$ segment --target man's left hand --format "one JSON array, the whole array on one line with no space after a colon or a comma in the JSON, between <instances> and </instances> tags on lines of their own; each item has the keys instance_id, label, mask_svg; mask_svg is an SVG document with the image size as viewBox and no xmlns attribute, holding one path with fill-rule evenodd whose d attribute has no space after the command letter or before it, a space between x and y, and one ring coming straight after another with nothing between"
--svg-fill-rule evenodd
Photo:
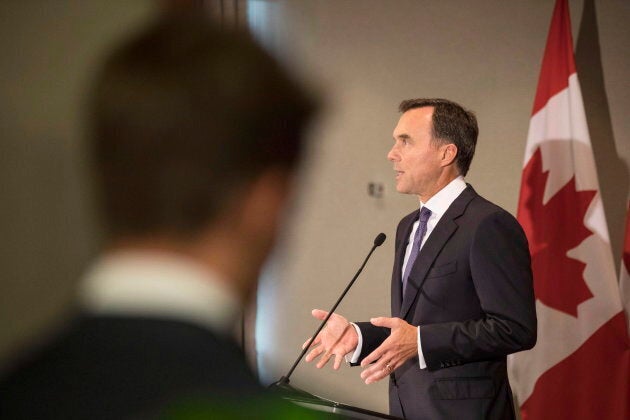
<instances>
[{"instance_id":1,"label":"man's left hand","mask_svg":"<svg viewBox=\"0 0 630 420\"><path fill-rule=\"evenodd\" d=\"M361 365L364 369L360 375L367 385L376 382L386 377L410 358L418 354L418 336L417 327L411 325L399 318L380 317L371 319L371 323L376 326L391 328L391 335L376 349L361 361Z\"/></svg>"}]
</instances>

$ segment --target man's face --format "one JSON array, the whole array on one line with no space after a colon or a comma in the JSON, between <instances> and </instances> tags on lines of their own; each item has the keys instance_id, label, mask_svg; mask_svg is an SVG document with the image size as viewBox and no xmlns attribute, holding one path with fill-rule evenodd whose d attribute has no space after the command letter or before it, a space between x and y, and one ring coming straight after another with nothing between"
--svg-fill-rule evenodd
<instances>
[{"instance_id":1,"label":"man's face","mask_svg":"<svg viewBox=\"0 0 630 420\"><path fill-rule=\"evenodd\" d=\"M432 121L433 107L422 107L409 110L403 114L393 132L394 144L387 157L393 164L396 175L396 190L401 193L418 195L424 201L423 197L429 197L433 194L441 172L441 147L432 144Z\"/></svg>"}]
</instances>

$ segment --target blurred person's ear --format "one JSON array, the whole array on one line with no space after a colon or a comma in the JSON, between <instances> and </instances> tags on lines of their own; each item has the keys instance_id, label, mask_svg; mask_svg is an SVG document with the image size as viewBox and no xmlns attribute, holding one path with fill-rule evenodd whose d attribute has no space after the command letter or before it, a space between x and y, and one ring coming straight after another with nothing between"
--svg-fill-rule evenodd
<instances>
[{"instance_id":1,"label":"blurred person's ear","mask_svg":"<svg viewBox=\"0 0 630 420\"><path fill-rule=\"evenodd\" d=\"M270 251L278 231L283 221L284 211L290 196L293 177L291 171L286 169L270 168L262 172L245 190L244 196L239 198L242 204L239 216L239 230L265 248L261 250L266 253Z\"/></svg>"},{"instance_id":2,"label":"blurred person's ear","mask_svg":"<svg viewBox=\"0 0 630 420\"><path fill-rule=\"evenodd\" d=\"M222 216L217 219L216 223L210 225L199 238L201 258L212 257L212 266L230 280L230 287L237 292L244 302L248 301L256 289L261 268L274 247L279 230L283 223L286 208L291 194L294 176L292 170L271 167L262 171L249 182L233 192L229 202L223 207Z\"/></svg>"}]
</instances>

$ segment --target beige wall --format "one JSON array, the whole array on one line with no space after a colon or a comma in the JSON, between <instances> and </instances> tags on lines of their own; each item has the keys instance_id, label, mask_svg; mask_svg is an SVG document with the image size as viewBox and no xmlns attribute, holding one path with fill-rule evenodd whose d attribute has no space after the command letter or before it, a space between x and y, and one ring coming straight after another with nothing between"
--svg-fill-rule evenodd
<instances>
[{"instance_id":1,"label":"beige wall","mask_svg":"<svg viewBox=\"0 0 630 420\"><path fill-rule=\"evenodd\" d=\"M400 196L394 189L391 164L385 159L398 115L396 108L402 98L439 96L453 99L476 111L481 132L476 156L467 179L482 195L515 213L526 137L542 56L554 1L453 0L437 1L332 0L296 2L284 1L287 26L271 28L283 42L287 59L321 85L325 92L329 107L313 134L313 151L300 190L294 217L277 264L267 276L280 282L266 287L260 301L259 362L265 378L277 377L288 369L299 352L299 346L318 324L309 317L311 307L329 308L355 272L378 232L385 232L390 239L376 253L338 311L356 321L389 314L389 292L395 228L399 219L418 205L414 197ZM597 1L603 75L608 98L613 136L595 139L599 146L598 166L611 169L599 181L616 195L605 197L618 212L608 218L618 257L628 185L628 162L630 158L630 122L624 116L630 111L628 46L630 9L626 1ZM342 367L339 372L319 371L311 365L299 366L291 380L294 385L326 397L381 411L387 411L386 384L362 385L358 368ZM577 41L584 2L570 1L574 36ZM382 199L368 197L367 183L382 182L386 190ZM580 62L594 67L592 46ZM605 115L597 115L597 124L606 128Z\"/></svg>"},{"instance_id":2,"label":"beige wall","mask_svg":"<svg viewBox=\"0 0 630 420\"><path fill-rule=\"evenodd\" d=\"M88 193L87 168L82 139L81 112L86 89L104 52L155 12L155 2L150 0L83 1L79 0L47 1L2 1L0 4L0 175L0 190L2 194L0 209L0 231L2 235L0 250L0 363L10 350L60 318L72 299L74 283L96 248L97 236Z\"/></svg>"},{"instance_id":3,"label":"beige wall","mask_svg":"<svg viewBox=\"0 0 630 420\"><path fill-rule=\"evenodd\" d=\"M378 232L385 232L390 239L378 250L339 311L358 321L389 313L389 282L393 251L392 238L398 219L416 206L415 199L394 193L391 166L386 160L400 99L418 96L445 96L476 110L481 128L479 147L468 179L480 193L513 212L516 206L526 133L553 2L549 0L443 0L439 1L399 0L270 0L273 24L266 39L284 49L283 56L324 90L328 108L313 133L312 153L299 184L297 199L283 244L266 273L260 304L263 311L259 319L259 362L266 379L276 378L288 369L299 352L299 346L317 325L309 316L311 307L329 307L354 273ZM148 0L95 2L67 1L2 2L0 6L0 42L3 58L0 63L0 161L2 244L0 255L0 360L10 349L61 316L71 297L72 284L96 248L96 234L87 196L79 120L83 90L102 50L153 13L156 3ZM630 111L628 42L630 38L630 7L625 0L596 1L603 70L600 77L608 96L587 103L591 125L600 135L594 139L606 206L615 250L618 256L630 156ZM386 411L386 384L363 386L357 369L344 368L335 373L305 365L296 370L292 383L309 391L363 407ZM577 63L588 67L590 94L597 95L597 74L591 46L587 44ZM583 8L583 0L570 0L576 42ZM367 196L368 182L381 182L386 190L381 200Z\"/></svg>"}]
</instances>

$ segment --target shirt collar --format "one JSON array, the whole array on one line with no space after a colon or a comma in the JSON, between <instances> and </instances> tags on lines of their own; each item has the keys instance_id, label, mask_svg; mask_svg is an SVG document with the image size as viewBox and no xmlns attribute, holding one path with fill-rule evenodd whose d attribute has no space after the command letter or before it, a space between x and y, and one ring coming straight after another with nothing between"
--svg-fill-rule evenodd
<instances>
[{"instance_id":1,"label":"shirt collar","mask_svg":"<svg viewBox=\"0 0 630 420\"><path fill-rule=\"evenodd\" d=\"M237 297L224 285L217 273L187 258L166 252L144 251L120 251L103 257L95 263L85 276L79 290L79 301L89 313L141 316L160 318L174 318L199 324L213 330L225 333L229 333L238 314L239 306Z\"/></svg>"},{"instance_id":2,"label":"shirt collar","mask_svg":"<svg viewBox=\"0 0 630 420\"><path fill-rule=\"evenodd\" d=\"M453 202L467 187L464 177L460 175L435 194L425 203L420 202L420 208L426 207L432 212L431 214L436 216L439 218L443 215Z\"/></svg>"}]
</instances>

